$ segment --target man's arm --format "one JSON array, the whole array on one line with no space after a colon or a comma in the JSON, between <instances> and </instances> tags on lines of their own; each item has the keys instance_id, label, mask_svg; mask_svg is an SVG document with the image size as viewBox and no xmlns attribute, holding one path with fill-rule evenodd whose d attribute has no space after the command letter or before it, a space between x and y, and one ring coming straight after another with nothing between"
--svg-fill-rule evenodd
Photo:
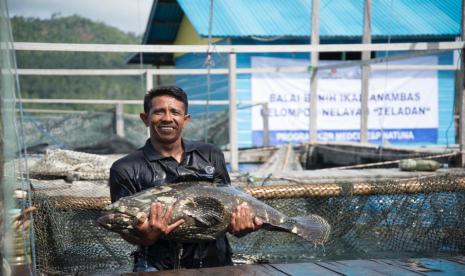
<instances>
[{"instance_id":1,"label":"man's arm","mask_svg":"<svg viewBox=\"0 0 465 276\"><path fill-rule=\"evenodd\" d=\"M167 209L166 213L164 213L163 206L159 203L155 204L152 204L149 213L139 218L139 222L136 226L136 228L139 232L139 237L125 235L121 235L123 239L124 239L130 243L138 245L150 245L156 242L160 236L169 234L171 231L184 222L184 220L179 220L172 224L169 224L171 216L171 207ZM111 199L114 202L123 197L133 194L124 183L130 183L130 180L116 170L111 169L109 182ZM135 185L129 185L133 187Z\"/></svg>"},{"instance_id":2,"label":"man's arm","mask_svg":"<svg viewBox=\"0 0 465 276\"><path fill-rule=\"evenodd\" d=\"M243 203L234 209L231 215L231 220L228 231L237 237L241 237L249 233L260 229L263 223L260 219L252 215L252 211L247 204ZM221 150L217 149L212 153L212 162L214 163L215 167L214 183L218 185L230 185L231 182L226 166L224 155Z\"/></svg>"}]
</instances>

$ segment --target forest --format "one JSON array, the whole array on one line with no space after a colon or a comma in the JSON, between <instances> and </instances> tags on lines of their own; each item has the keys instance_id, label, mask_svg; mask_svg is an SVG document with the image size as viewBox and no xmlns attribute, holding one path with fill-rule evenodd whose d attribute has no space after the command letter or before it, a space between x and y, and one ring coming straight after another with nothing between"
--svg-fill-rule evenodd
<instances>
[{"instance_id":1,"label":"forest","mask_svg":"<svg viewBox=\"0 0 465 276\"><path fill-rule=\"evenodd\" d=\"M20 75L19 79L21 95L25 99L31 98L92 99L142 99L145 92L145 81L144 76L33 76ZM132 33L126 33L116 28L75 15L63 17L55 14L48 19L13 17L11 21L14 42L78 43L97 44L139 44L142 38ZM53 52L31 51L16 51L17 68L28 69L123 69L147 67L140 65L127 65L126 61L131 53ZM47 104L46 108L79 109L83 106L71 105L55 105ZM28 104L28 108L41 108L37 105Z\"/></svg>"}]
</instances>

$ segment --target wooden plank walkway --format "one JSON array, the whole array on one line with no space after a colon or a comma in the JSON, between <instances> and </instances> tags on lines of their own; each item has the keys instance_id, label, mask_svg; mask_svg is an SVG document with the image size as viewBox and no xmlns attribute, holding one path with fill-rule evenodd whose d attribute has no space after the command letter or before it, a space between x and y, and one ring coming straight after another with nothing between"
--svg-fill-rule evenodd
<instances>
[{"instance_id":1,"label":"wooden plank walkway","mask_svg":"<svg viewBox=\"0 0 465 276\"><path fill-rule=\"evenodd\" d=\"M350 276L355 275L437 275L465 275L465 256L453 256L455 257L435 258L422 258L398 260L380 259L358 260L335 261L302 263L282 264L242 265L212 268L190 269L185 269L166 271L139 273L125 273L121 275L185 276L221 275L228 276L249 275L270 275L274 276L289 275L346 275Z\"/></svg>"}]
</instances>

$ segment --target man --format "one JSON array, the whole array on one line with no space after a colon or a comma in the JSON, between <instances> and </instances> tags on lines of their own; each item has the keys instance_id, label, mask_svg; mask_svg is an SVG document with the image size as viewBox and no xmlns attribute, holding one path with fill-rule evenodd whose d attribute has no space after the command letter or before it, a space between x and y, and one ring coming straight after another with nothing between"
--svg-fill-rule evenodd
<instances>
[{"instance_id":1,"label":"man","mask_svg":"<svg viewBox=\"0 0 465 276\"><path fill-rule=\"evenodd\" d=\"M129 195L151 187L186 181L207 181L220 185L229 185L230 181L222 152L212 145L199 142L188 141L182 138L182 130L191 118L188 112L187 94L180 87L170 87L160 87L147 93L144 98L144 112L140 114L140 118L150 130L150 138L143 147L115 162L112 166L110 172L110 190L112 202ZM142 238L137 238L123 236L127 241L140 246L138 251L134 255L135 261L134 272L149 271L179 268L192 268L231 265L231 248L225 235L214 241L202 243L179 243L167 241L161 238L184 222L182 219L170 224L171 208L158 203L151 205L150 213L141 219L136 227ZM262 223L259 219L252 217L250 209L245 205L240 205L233 212L229 232L239 236L259 228Z\"/></svg>"}]
</instances>

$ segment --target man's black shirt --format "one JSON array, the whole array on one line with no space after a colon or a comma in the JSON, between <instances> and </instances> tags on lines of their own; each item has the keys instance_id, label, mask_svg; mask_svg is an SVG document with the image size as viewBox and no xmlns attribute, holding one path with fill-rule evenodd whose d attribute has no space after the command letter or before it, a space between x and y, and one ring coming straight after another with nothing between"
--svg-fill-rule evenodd
<instances>
[{"instance_id":1,"label":"man's black shirt","mask_svg":"<svg viewBox=\"0 0 465 276\"><path fill-rule=\"evenodd\" d=\"M130 195L155 186L188 181L206 181L222 185L230 185L230 179L227 171L223 154L219 149L212 145L200 142L196 142L183 139L184 154L180 164L172 157L164 157L153 148L149 138L143 147L115 162L110 169L110 191L112 203L122 197ZM161 239L146 249L140 248L138 255L145 258L158 269L172 269L179 266L187 268L219 266L232 264L231 255L231 249L225 235L215 241L200 243L174 243Z\"/></svg>"}]
</instances>

